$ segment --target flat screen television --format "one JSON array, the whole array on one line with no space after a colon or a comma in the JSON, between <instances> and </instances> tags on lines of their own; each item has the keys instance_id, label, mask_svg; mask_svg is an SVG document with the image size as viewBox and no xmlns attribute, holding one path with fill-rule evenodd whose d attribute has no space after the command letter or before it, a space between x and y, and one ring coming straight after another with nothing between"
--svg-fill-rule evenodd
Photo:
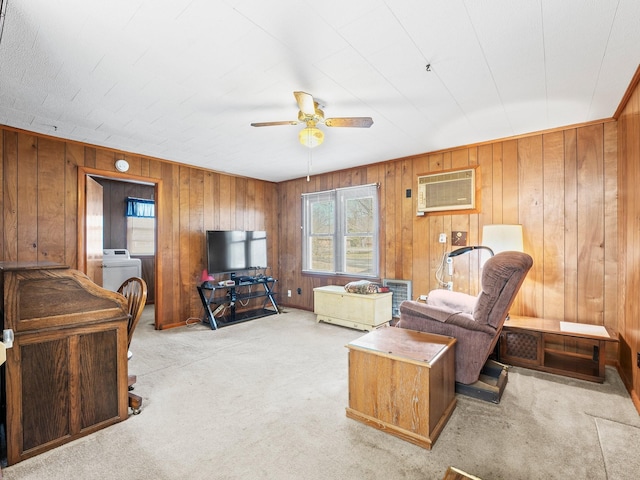
<instances>
[{"instance_id":1,"label":"flat screen television","mask_svg":"<svg viewBox=\"0 0 640 480\"><path fill-rule=\"evenodd\" d=\"M208 273L212 274L217 273L231 273L239 271L263 268L267 267L267 237L265 231L216 231L206 231Z\"/></svg>"}]
</instances>

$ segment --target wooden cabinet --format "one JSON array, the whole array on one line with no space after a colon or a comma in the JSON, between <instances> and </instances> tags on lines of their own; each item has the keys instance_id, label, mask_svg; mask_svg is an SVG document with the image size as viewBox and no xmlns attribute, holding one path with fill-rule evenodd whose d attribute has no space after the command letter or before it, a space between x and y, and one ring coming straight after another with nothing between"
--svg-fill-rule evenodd
<instances>
[{"instance_id":1,"label":"wooden cabinet","mask_svg":"<svg viewBox=\"0 0 640 480\"><path fill-rule=\"evenodd\" d=\"M7 350L7 359L4 367L6 407L4 413L8 466L127 418L128 413L127 392L127 327L128 311L124 297L97 286L82 273L57 264L0 262L0 289L3 295L2 310L5 329L12 329L14 333L13 347Z\"/></svg>"},{"instance_id":2,"label":"wooden cabinet","mask_svg":"<svg viewBox=\"0 0 640 480\"><path fill-rule=\"evenodd\" d=\"M390 327L375 330L348 344L349 354L349 406L346 410L346 416L425 448L430 449L446 424L456 406L455 389L455 338L399 328Z\"/></svg>"},{"instance_id":3,"label":"wooden cabinet","mask_svg":"<svg viewBox=\"0 0 640 480\"><path fill-rule=\"evenodd\" d=\"M605 378L605 349L608 342L618 341L616 334L602 326L522 316L512 316L504 324L500 337L500 359L506 363L514 365L601 383Z\"/></svg>"},{"instance_id":4,"label":"wooden cabinet","mask_svg":"<svg viewBox=\"0 0 640 480\"><path fill-rule=\"evenodd\" d=\"M361 330L372 330L388 323L392 318L392 293L364 294L347 293L343 286L332 285L314 288L314 312L317 316L317 320L340 325Z\"/></svg>"}]
</instances>

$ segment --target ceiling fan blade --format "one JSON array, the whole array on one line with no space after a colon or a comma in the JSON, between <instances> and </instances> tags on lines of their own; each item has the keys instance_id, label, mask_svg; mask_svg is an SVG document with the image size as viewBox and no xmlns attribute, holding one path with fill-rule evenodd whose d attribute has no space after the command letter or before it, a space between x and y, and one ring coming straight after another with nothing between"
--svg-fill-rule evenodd
<instances>
[{"instance_id":1,"label":"ceiling fan blade","mask_svg":"<svg viewBox=\"0 0 640 480\"><path fill-rule=\"evenodd\" d=\"M301 91L295 91L294 95L298 104L300 111L304 114L308 116L314 116L316 112L315 107L315 103L312 95Z\"/></svg>"},{"instance_id":2,"label":"ceiling fan blade","mask_svg":"<svg viewBox=\"0 0 640 480\"><path fill-rule=\"evenodd\" d=\"M325 125L328 127L350 127L369 128L373 123L372 117L344 117L342 118L331 118L325 119Z\"/></svg>"},{"instance_id":3,"label":"ceiling fan blade","mask_svg":"<svg viewBox=\"0 0 640 480\"><path fill-rule=\"evenodd\" d=\"M256 127L272 126L287 125L296 125L299 123L296 121L279 121L275 122L257 122L251 123L251 126Z\"/></svg>"}]
</instances>

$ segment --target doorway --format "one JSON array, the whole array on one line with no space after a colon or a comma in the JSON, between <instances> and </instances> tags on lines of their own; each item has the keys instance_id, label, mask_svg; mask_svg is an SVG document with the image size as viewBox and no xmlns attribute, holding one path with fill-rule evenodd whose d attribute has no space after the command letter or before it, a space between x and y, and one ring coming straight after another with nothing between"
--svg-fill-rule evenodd
<instances>
[{"instance_id":1,"label":"doorway","mask_svg":"<svg viewBox=\"0 0 640 480\"><path fill-rule=\"evenodd\" d=\"M156 247L154 255L147 259L147 271L153 272L144 280L148 280L150 299L154 304L154 323L157 330L163 301L157 293L162 290L159 287L160 258L158 254L158 224L160 208L159 202L161 186L161 180L147 177L141 177L124 173L109 172L85 167L78 167L78 270L89 275L91 263L95 263L95 248L91 248L90 244L92 225L96 220L90 218L92 214L92 203L88 186L97 183L107 185L107 189L114 185L125 184L123 190L135 191L138 187L153 192L153 197L155 204L156 217L155 228L155 243ZM109 242L113 241L118 242L109 238Z\"/></svg>"}]
</instances>

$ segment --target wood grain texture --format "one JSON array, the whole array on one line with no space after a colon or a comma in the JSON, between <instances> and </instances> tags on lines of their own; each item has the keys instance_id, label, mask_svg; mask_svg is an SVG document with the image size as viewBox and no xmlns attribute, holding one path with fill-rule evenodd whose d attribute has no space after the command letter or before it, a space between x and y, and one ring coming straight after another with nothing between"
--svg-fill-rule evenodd
<instances>
[{"instance_id":1,"label":"wood grain texture","mask_svg":"<svg viewBox=\"0 0 640 480\"><path fill-rule=\"evenodd\" d=\"M278 277L278 200L276 184L250 179L244 179L129 153L115 151L0 126L1 178L1 209L2 213L0 261L52 260L84 271L84 238L78 234L84 228L84 219L78 217L84 197L79 193L78 172L80 168L89 170L94 174L117 179L133 179L157 185L158 217L156 300L157 329L183 325L188 318L203 314L195 286L205 265L204 232L210 226L221 229L266 229L271 240L268 253L271 275ZM125 158L130 164L130 171L125 175L115 171L115 158Z\"/></svg>"},{"instance_id":2,"label":"wood grain texture","mask_svg":"<svg viewBox=\"0 0 640 480\"><path fill-rule=\"evenodd\" d=\"M616 330L619 315L617 302L619 253L611 247L617 237L615 197L617 193L617 143L615 122L603 122L471 147L395 160L370 167L358 176L363 183L380 181L382 251L380 277L413 280L413 298L439 286L434 278L444 250L438 242L438 234L459 230L467 231L470 243L481 242L482 225L494 223L522 223L524 230L525 251L533 255L534 267L512 307L512 313L602 324ZM479 164L482 189L480 213L415 216L417 201L414 195L409 208L406 189L416 189L418 174ZM311 182L302 179L279 183L280 212L299 211L300 193L341 186L347 175L332 173L313 177ZM281 269L280 289L294 291L300 286L305 290L310 279L314 286L348 283L347 277L302 275L297 255L290 255L286 247L281 249L281 259L286 258L286 268ZM478 291L481 271L477 257L472 254L456 258L454 289L474 294ZM282 216L279 238L282 246L300 243L299 223ZM312 310L313 301L310 295L280 298L281 304ZM617 354L610 348L610 361ZM610 248L608 258L604 252L607 244ZM414 174L406 175L410 165Z\"/></svg>"},{"instance_id":3,"label":"wood grain texture","mask_svg":"<svg viewBox=\"0 0 640 480\"><path fill-rule=\"evenodd\" d=\"M69 375L71 370L68 362L69 354L68 339L58 339L45 342L34 343L20 346L21 370L27 374L22 374L22 430L23 438L20 448L20 452L24 452L66 436L71 435L69 416L70 406Z\"/></svg>"},{"instance_id":4,"label":"wood grain texture","mask_svg":"<svg viewBox=\"0 0 640 480\"><path fill-rule=\"evenodd\" d=\"M617 190L618 196L618 258L617 265L619 270L618 281L618 299L619 311L617 328L621 342L620 370L623 381L631 393L636 408L640 411L640 370L636 366L636 358L640 349L640 303L637 298L640 287L640 214L640 131L640 87L637 80L640 76L640 66L634 76L633 87L625 94L626 104L621 106L617 124L618 152ZM611 182L606 182L607 199L611 200ZM609 274L605 273L606 279L605 290L612 288ZM605 271L609 271L607 255L608 249L605 245ZM608 306L610 302L605 302L605 319L609 320ZM612 155L609 146L605 145L605 157ZM605 171L611 171L610 163L605 159ZM612 135L605 133L605 139ZM604 206L607 213L610 207ZM606 298L612 298L607 294Z\"/></svg>"},{"instance_id":5,"label":"wood grain texture","mask_svg":"<svg viewBox=\"0 0 640 480\"><path fill-rule=\"evenodd\" d=\"M15 333L14 346L7 351L5 392L6 396L6 416L7 460L10 465L127 418L127 310L125 297L96 286L85 274L50 262L1 262L0 267L0 283L3 295L4 328L12 328Z\"/></svg>"},{"instance_id":6,"label":"wood grain texture","mask_svg":"<svg viewBox=\"0 0 640 480\"><path fill-rule=\"evenodd\" d=\"M347 416L430 450L456 405L454 387L454 339L401 329L383 328L374 331L348 344L349 354L349 405L347 409Z\"/></svg>"},{"instance_id":7,"label":"wood grain texture","mask_svg":"<svg viewBox=\"0 0 640 480\"><path fill-rule=\"evenodd\" d=\"M106 331L96 332L78 335L78 351L77 355L79 366L79 383L78 390L80 397L85 400L81 412L81 418L80 429L82 430L118 417L119 413L118 392L118 364L117 360L118 338L118 330L108 330Z\"/></svg>"},{"instance_id":8,"label":"wood grain texture","mask_svg":"<svg viewBox=\"0 0 640 480\"><path fill-rule=\"evenodd\" d=\"M617 303L619 250L611 247L618 235L612 202L618 196L616 122L604 122L422 155L330 173L275 184L236 177L136 155L126 156L141 178L164 184L158 202L157 328L183 325L187 318L201 313L194 286L204 266L204 245L201 234L210 226L222 229L254 229L264 225L271 240L268 254L271 274L278 279L278 292L297 292L290 298L280 294L280 304L312 310L314 287L330 284L344 284L352 278L301 274L301 193L375 182L380 183L380 278L412 280L414 298L436 287L435 274L443 251L437 240L439 233L460 229L468 232L469 242L480 242L484 223L523 223L526 250L534 255L534 267L511 311L529 315L563 316L567 319L604 323L615 329L620 319ZM76 236L82 221L75 212L80 198L76 188L77 176L66 174L55 182L63 182L64 202L41 183L22 187L17 165L25 155L28 163L32 150L43 148L44 159L32 168L51 170L50 161L68 173L78 168L100 168L106 176L117 175L113 162L117 154L108 150L31 134L4 127L2 132L3 174L2 182L3 260L31 259L36 251L24 240L40 233L40 226L57 240L47 249L72 267L83 264L77 253L82 243ZM417 188L417 174L479 164L482 191L480 212L474 213L416 216L416 195L406 199L405 190ZM454 278L454 289L475 293L479 284L480 267L473 254L459 260ZM46 215L18 208L27 187L37 209L47 202ZM633 119L627 118L628 131L633 131ZM638 104L633 95L629 105ZM557 305L561 294L565 304Z\"/></svg>"}]
</instances>

